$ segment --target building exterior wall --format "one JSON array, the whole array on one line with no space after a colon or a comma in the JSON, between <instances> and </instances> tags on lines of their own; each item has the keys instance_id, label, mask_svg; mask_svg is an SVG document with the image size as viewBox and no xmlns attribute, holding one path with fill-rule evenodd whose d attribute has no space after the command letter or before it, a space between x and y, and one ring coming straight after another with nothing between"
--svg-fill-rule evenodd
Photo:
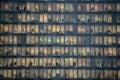
<instances>
[{"instance_id":1,"label":"building exterior wall","mask_svg":"<svg viewBox=\"0 0 120 80\"><path fill-rule=\"evenodd\" d=\"M120 0L15 0L17 1L11 0L1 0L0 3L0 79L6 79L4 78L15 79L19 78L26 79L31 79L29 78L38 79L67 79L76 79L80 80L85 79L106 79L110 80L111 79L116 79L114 80L120 79Z\"/></svg>"}]
</instances>

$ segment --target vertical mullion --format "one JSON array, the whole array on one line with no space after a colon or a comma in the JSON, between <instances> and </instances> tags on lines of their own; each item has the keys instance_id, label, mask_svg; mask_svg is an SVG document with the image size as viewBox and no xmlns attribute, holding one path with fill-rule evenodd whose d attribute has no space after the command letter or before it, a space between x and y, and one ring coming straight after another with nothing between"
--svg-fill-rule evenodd
<instances>
[{"instance_id":1,"label":"vertical mullion","mask_svg":"<svg viewBox=\"0 0 120 80\"><path fill-rule=\"evenodd\" d=\"M7 79L9 74L8 72L12 67L10 65L10 69L7 70ZM9 45L9 33L6 38L8 38L8 42L7 42ZM9 17L8 22L10 22L10 16L9 15L8 19ZM9 23L7 26L9 32ZM9 46L7 46L7 50L8 48L7 53L9 49ZM7 61L10 59L9 57ZM10 10L9 7L8 10ZM10 15L10 13L7 14ZM9 3L8 6L10 5ZM7 56L9 55L8 53ZM10 64L11 64L11 63L10 62Z\"/></svg>"},{"instance_id":2,"label":"vertical mullion","mask_svg":"<svg viewBox=\"0 0 120 80\"><path fill-rule=\"evenodd\" d=\"M105 50L104 46L102 50L103 52L102 63L103 75L103 80L104 78L104 64L103 66L104 62L104 55L105 57L104 48ZM104 24L104 14L102 12L102 25L103 29L102 30L104 31L106 26ZM105 12L104 9L104 7L105 5L103 0L102 3L103 7L102 5L102 11ZM102 42L105 46L104 40L105 36L101 36L104 38L102 38ZM105 35L105 32L104 33Z\"/></svg>"},{"instance_id":3,"label":"vertical mullion","mask_svg":"<svg viewBox=\"0 0 120 80\"><path fill-rule=\"evenodd\" d=\"M44 54L46 53L44 53L45 47L43 47L43 56L42 54L43 60L43 65L45 63L45 59L46 59ZM43 7L43 13L42 15L43 17L42 16L43 20L42 18L43 22L44 24L44 7L45 3L42 4L44 4ZM43 71L42 69L43 75L41 76L44 76L45 70L46 67L44 65ZM43 44L45 41L44 42L45 36L43 36ZM45 34L44 28L43 29L43 34ZM45 27L45 26L46 25L42 24L43 27ZM43 45L45 45L44 43Z\"/></svg>"},{"instance_id":4,"label":"vertical mullion","mask_svg":"<svg viewBox=\"0 0 120 80\"><path fill-rule=\"evenodd\" d=\"M53 52L52 54L53 50L53 46L51 46L51 57L53 56ZM51 36L51 41L52 39L51 44L53 44L53 33ZM52 66L50 67L53 67L53 58L51 58L51 62ZM51 25L51 32L53 32L53 25L49 24ZM53 74L53 69L51 69L51 79ZM51 5L51 9L53 12L53 5ZM49 14L49 15L52 21L52 16L51 18L52 15Z\"/></svg>"},{"instance_id":5,"label":"vertical mullion","mask_svg":"<svg viewBox=\"0 0 120 80\"><path fill-rule=\"evenodd\" d=\"M61 66L62 68L61 63L62 58L61 55L62 57L61 52L61 47L59 47L59 51L60 61L60 70L59 68L60 72L60 79L62 79L61 75L62 73L62 71ZM62 16L61 11L61 2L59 5L60 10L59 19L60 24L61 22L61 14ZM60 28L59 32L61 35L61 25L58 26L60 26L59 30ZM59 36L60 43L59 43L61 46L61 36Z\"/></svg>"},{"instance_id":6,"label":"vertical mullion","mask_svg":"<svg viewBox=\"0 0 120 80\"><path fill-rule=\"evenodd\" d=\"M38 29L39 29L39 31L38 31L38 69L37 69L38 70L38 78L40 76L40 73L39 72L41 70L39 68L40 67L40 46L39 46L40 45L40 24L38 24ZM41 14L39 13L40 12L40 0L38 1L38 14ZM38 15L39 18L41 17ZM40 20L40 19L39 19Z\"/></svg>"},{"instance_id":7,"label":"vertical mullion","mask_svg":"<svg viewBox=\"0 0 120 80\"><path fill-rule=\"evenodd\" d=\"M23 25L22 24L22 28L24 25L25 28L25 38L27 38L26 35L26 26L27 24ZM26 46L25 44L24 50L25 48L25 53L24 51L25 55L23 56L26 56ZM26 66L26 57L25 58L25 68ZM26 68L25 70L25 79L26 77ZM27 21L27 17L25 17L25 21ZM25 2L25 7L23 8L26 8L26 4ZM26 14L25 14L26 16L28 15ZM27 40L25 43L26 44ZM25 11L25 10L24 9L24 11Z\"/></svg>"},{"instance_id":8,"label":"vertical mullion","mask_svg":"<svg viewBox=\"0 0 120 80\"><path fill-rule=\"evenodd\" d=\"M118 56L117 55L119 54L117 53L117 44L118 44L118 41L117 40L118 40L118 34L117 34L117 25L116 22L115 22L115 26L114 26L116 30L115 30L115 34L116 34L115 39L116 39L116 47L115 48L116 51L115 52L116 52L116 66L117 66L117 69L116 70L117 73L115 74L115 80L117 78L118 79L118 71L120 70L118 69ZM117 12L117 4L115 3L115 12ZM116 16L115 16L115 19L116 19ZM113 18L113 17L112 17ZM115 20L114 20L115 21ZM113 22L112 22L113 23Z\"/></svg>"},{"instance_id":9,"label":"vertical mullion","mask_svg":"<svg viewBox=\"0 0 120 80\"><path fill-rule=\"evenodd\" d=\"M35 43L36 41L35 40L36 36L34 36L34 48L33 46L34 50L34 65L35 67L33 68L34 70L33 69L34 73L34 76L36 74L35 71L36 67L35 59L36 60L37 59L35 55L35 48L37 48L36 44ZM37 34L35 33L36 31L35 27L36 28L35 24L34 23L34 34ZM33 17L35 18L36 13L34 13ZM35 76L33 77L35 78ZM34 6L35 6L35 5L34 4ZM35 9L35 8L34 7L34 9Z\"/></svg>"},{"instance_id":10,"label":"vertical mullion","mask_svg":"<svg viewBox=\"0 0 120 80\"><path fill-rule=\"evenodd\" d=\"M91 2L89 6L90 7L90 20L93 20L91 19ZM90 79L91 79L91 69L90 69ZM92 49L90 45L90 53L91 53L91 50ZM91 61L90 61L90 67L91 67ZM92 55L90 54L90 56ZM91 22L90 22L91 23ZM90 25L91 26L91 25ZM93 27L94 28L94 27ZM92 38L91 38L92 39ZM91 60L91 59L90 59Z\"/></svg>"},{"instance_id":11,"label":"vertical mullion","mask_svg":"<svg viewBox=\"0 0 120 80\"><path fill-rule=\"evenodd\" d=\"M47 78L48 78L48 70L50 69L48 67L50 66L48 65L49 63L48 63L48 49L50 48L47 46ZM47 34L47 45L48 45L48 38L49 36L48 36L48 24L47 24L47 30L46 30L46 34ZM47 2L45 7L47 8L47 11L48 11L48 3ZM48 13L46 14L47 20L48 21ZM48 23L48 22L47 22Z\"/></svg>"},{"instance_id":12,"label":"vertical mullion","mask_svg":"<svg viewBox=\"0 0 120 80\"><path fill-rule=\"evenodd\" d=\"M90 40L90 46L92 41L91 38L92 40L91 28L91 21L89 21L90 23L89 22L90 26L90 35L91 33ZM90 19L88 20L91 20L91 4L89 4L89 10L90 8L89 12L90 11L89 17ZM91 68L90 71L89 69L90 73L89 75L90 75L89 79L91 79ZM90 47L90 53L91 53L91 45ZM92 56L90 55L92 54L88 54L88 56ZM88 63L91 64L91 63L92 62ZM91 66L92 65L88 66L91 67ZM93 28L94 30L94 27ZM93 30L92 29L92 31L93 31ZM93 32L93 34L94 34L94 33ZM89 58L89 60L90 60L90 59Z\"/></svg>"},{"instance_id":13,"label":"vertical mullion","mask_svg":"<svg viewBox=\"0 0 120 80\"><path fill-rule=\"evenodd\" d=\"M65 0L63 4L64 8L63 15L64 17L63 18L65 19ZM66 67L65 64L65 56L66 58L65 53L65 48L66 50L65 46L64 47L64 59L63 57L64 61L64 67ZM63 21L64 25L63 23L64 33L65 34L65 22L64 24L65 20L64 19L64 23ZM66 75L67 75L65 71L67 70L65 68L64 70L65 78L66 80ZM65 35L64 36L64 45L65 45Z\"/></svg>"},{"instance_id":14,"label":"vertical mullion","mask_svg":"<svg viewBox=\"0 0 120 80\"><path fill-rule=\"evenodd\" d=\"M78 52L78 47L79 49L78 44L78 5L77 0L75 3L76 7L75 5L76 9L76 12L75 10L76 14L76 21L75 19L76 23L75 21L76 25L75 27L77 28L75 28L76 32L74 31L76 35L76 39L77 43L76 41L76 47L77 59L77 70L76 68L77 72L76 70L77 74L77 78L79 78L79 74L78 76L79 72L79 67L78 69L79 65L78 67L78 59L79 59L78 55L79 57ZM74 28L73 27L73 29L74 29Z\"/></svg>"},{"instance_id":15,"label":"vertical mullion","mask_svg":"<svg viewBox=\"0 0 120 80\"><path fill-rule=\"evenodd\" d=\"M2 77L3 77L5 69L4 70L5 66L3 64L1 69L2 71ZM5 45L2 50L4 51L2 51L4 54L2 56L5 54ZM4 57L2 59L4 64ZM4 38L4 36L0 36L3 38L2 41ZM3 24L1 24L2 26L3 28ZM1 4L3 3L2 1ZM7 64L8 64L8 63L7 62Z\"/></svg>"},{"instance_id":16,"label":"vertical mullion","mask_svg":"<svg viewBox=\"0 0 120 80\"><path fill-rule=\"evenodd\" d=\"M13 24L12 22L11 28L12 26L12 45L13 43L13 35L14 37L13 32ZM14 18L15 20L14 16L11 17L13 17L13 21L14 23ZM13 51L13 47L15 46L12 46L12 53ZM14 72L14 68L13 71L12 73ZM13 5L12 9L14 7ZM14 6L14 1L13 4ZM13 52L12 55L13 57ZM10 30L9 31L10 33ZM14 57L14 59L15 59L15 58ZM15 65L14 66L15 68ZM14 74L12 74L12 75L13 75ZM12 77L13 79L13 76Z\"/></svg>"},{"instance_id":17,"label":"vertical mullion","mask_svg":"<svg viewBox=\"0 0 120 80\"><path fill-rule=\"evenodd\" d=\"M70 54L70 50L71 52L70 48L71 50L70 38L71 35L69 33L67 33L69 30L71 28L69 28L71 24L70 17L70 13L66 14L68 15L64 15L68 17L65 18L67 18L67 22L70 24L66 24L68 28L68 31L65 33L69 34L68 35L68 39L69 43L67 44L69 45L68 48L69 46L68 50L68 54L69 60L68 58L69 66L70 67L71 67L70 63L71 65L70 59L74 59L73 58ZM73 65L71 69L69 69L69 77L68 77L69 79L71 75L70 71L73 71ZM69 9L69 10L66 11L70 12L70 7L70 3L68 3L67 6L68 8L66 9ZM67 2L66 1L66 3L67 3ZM72 46L72 48L73 48L73 47Z\"/></svg>"},{"instance_id":18,"label":"vertical mullion","mask_svg":"<svg viewBox=\"0 0 120 80\"><path fill-rule=\"evenodd\" d=\"M119 44L118 41L119 36L117 32L118 25L116 23L116 19L117 17L115 15L115 27L116 31L115 29L116 38L116 52L117 64L117 74L116 74L118 79L119 75L119 70L118 66L119 68L118 60L120 59L118 57L119 53L118 55L118 50L119 48L117 46ZM114 11L117 11L117 6L118 4L116 2L116 10Z\"/></svg>"},{"instance_id":19,"label":"vertical mullion","mask_svg":"<svg viewBox=\"0 0 120 80\"><path fill-rule=\"evenodd\" d=\"M96 58L95 60L96 53L95 53L96 51L96 47L94 47L94 56L92 57L94 57L92 61L94 61L94 66L93 64L94 68L93 66L94 74L94 80L95 78L96 73L95 66L95 62ZM95 43L96 39L96 34L95 36L96 32L95 31L94 37L94 45L96 45L96 41ZM94 22L92 23L96 23L96 19L95 19L97 15L94 15ZM99 27L94 24L94 30L97 28L95 27ZM95 11L95 3L93 4L94 6L94 13Z\"/></svg>"},{"instance_id":20,"label":"vertical mullion","mask_svg":"<svg viewBox=\"0 0 120 80\"><path fill-rule=\"evenodd\" d=\"M76 39L77 42L76 47L77 54L77 78L80 78L78 77L79 75L78 76L79 73L80 68L79 70L78 66L79 68L78 63L79 56L78 53L78 47L79 49L78 45L78 5L77 0L76 1L75 5L76 4L75 8L76 7L77 8L76 11L77 12L76 15L76 23L77 23L75 27L76 27L75 30L77 30L77 32L75 32L76 36L77 41Z\"/></svg>"},{"instance_id":21,"label":"vertical mullion","mask_svg":"<svg viewBox=\"0 0 120 80\"><path fill-rule=\"evenodd\" d=\"M108 31L109 27L112 27L107 24L107 37L106 35L107 39L107 56L109 56L108 51L110 47L111 49L109 42L110 35L109 37L108 35ZM106 14L107 22L108 23L109 23L108 20L108 13ZM108 12L108 6L109 6L107 2L106 6L107 4L107 11L105 12ZM105 62L108 62L109 59L107 59L109 58L105 59ZM105 70L107 69L104 70L108 72L106 73L109 73L109 70ZM109 74L107 74L108 76L109 78ZM112 61L113 63L113 60ZM106 68L106 65L105 66ZM107 67L108 67L108 66L107 65ZM105 77L106 77L106 76L105 75Z\"/></svg>"}]
</instances>

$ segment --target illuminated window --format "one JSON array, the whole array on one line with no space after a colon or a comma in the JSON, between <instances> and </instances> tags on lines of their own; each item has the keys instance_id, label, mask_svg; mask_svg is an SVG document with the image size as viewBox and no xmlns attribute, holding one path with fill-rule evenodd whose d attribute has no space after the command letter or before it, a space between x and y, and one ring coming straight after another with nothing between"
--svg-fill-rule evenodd
<instances>
[{"instance_id":1,"label":"illuminated window","mask_svg":"<svg viewBox=\"0 0 120 80\"><path fill-rule=\"evenodd\" d=\"M41 21L39 22L48 22L47 15L48 14L40 14L39 20Z\"/></svg>"},{"instance_id":2,"label":"illuminated window","mask_svg":"<svg viewBox=\"0 0 120 80\"><path fill-rule=\"evenodd\" d=\"M79 70L78 73L78 78L82 78L83 74L82 76L82 70Z\"/></svg>"},{"instance_id":3,"label":"illuminated window","mask_svg":"<svg viewBox=\"0 0 120 80\"><path fill-rule=\"evenodd\" d=\"M34 12L35 10L34 4L35 5L34 3L30 3L30 7L31 11L32 11Z\"/></svg>"},{"instance_id":4,"label":"illuminated window","mask_svg":"<svg viewBox=\"0 0 120 80\"><path fill-rule=\"evenodd\" d=\"M89 15L78 15L78 18L80 22L85 23L90 21Z\"/></svg>"},{"instance_id":5,"label":"illuminated window","mask_svg":"<svg viewBox=\"0 0 120 80\"><path fill-rule=\"evenodd\" d=\"M5 11L9 9L8 3L6 2L1 2L1 10L5 10Z\"/></svg>"},{"instance_id":6,"label":"illuminated window","mask_svg":"<svg viewBox=\"0 0 120 80\"><path fill-rule=\"evenodd\" d=\"M21 33L21 27L23 26L19 25L17 26L18 28L18 33Z\"/></svg>"},{"instance_id":7,"label":"illuminated window","mask_svg":"<svg viewBox=\"0 0 120 80\"><path fill-rule=\"evenodd\" d=\"M95 22L102 22L102 15L95 15Z\"/></svg>"},{"instance_id":8,"label":"illuminated window","mask_svg":"<svg viewBox=\"0 0 120 80\"><path fill-rule=\"evenodd\" d=\"M120 16L118 14L117 17L117 23L120 23Z\"/></svg>"},{"instance_id":9,"label":"illuminated window","mask_svg":"<svg viewBox=\"0 0 120 80\"><path fill-rule=\"evenodd\" d=\"M14 36L13 39L13 44L17 44L17 36Z\"/></svg>"},{"instance_id":10,"label":"illuminated window","mask_svg":"<svg viewBox=\"0 0 120 80\"><path fill-rule=\"evenodd\" d=\"M117 11L120 11L120 4L117 4Z\"/></svg>"},{"instance_id":11,"label":"illuminated window","mask_svg":"<svg viewBox=\"0 0 120 80\"><path fill-rule=\"evenodd\" d=\"M79 13L81 10L81 3L80 5L79 3L77 9Z\"/></svg>"},{"instance_id":12,"label":"illuminated window","mask_svg":"<svg viewBox=\"0 0 120 80\"><path fill-rule=\"evenodd\" d=\"M21 3L19 3L18 6L18 10L23 11L25 11L26 8L25 4Z\"/></svg>"},{"instance_id":13,"label":"illuminated window","mask_svg":"<svg viewBox=\"0 0 120 80\"><path fill-rule=\"evenodd\" d=\"M34 7L36 13L39 9L39 7L38 3L36 3L35 2Z\"/></svg>"},{"instance_id":14,"label":"illuminated window","mask_svg":"<svg viewBox=\"0 0 120 80\"><path fill-rule=\"evenodd\" d=\"M48 12L51 12L52 10L52 4L48 4Z\"/></svg>"},{"instance_id":15,"label":"illuminated window","mask_svg":"<svg viewBox=\"0 0 120 80\"><path fill-rule=\"evenodd\" d=\"M56 11L61 11L61 5L60 4L56 4Z\"/></svg>"},{"instance_id":16,"label":"illuminated window","mask_svg":"<svg viewBox=\"0 0 120 80\"><path fill-rule=\"evenodd\" d=\"M114 4L108 4L108 8L107 6L108 11L115 11L116 7L116 5Z\"/></svg>"},{"instance_id":17,"label":"illuminated window","mask_svg":"<svg viewBox=\"0 0 120 80\"><path fill-rule=\"evenodd\" d=\"M20 14L19 13L17 18L19 19L17 20L21 22L22 20L22 15ZM23 13L23 22L25 20L24 16L25 16Z\"/></svg>"},{"instance_id":18,"label":"illuminated window","mask_svg":"<svg viewBox=\"0 0 120 80\"><path fill-rule=\"evenodd\" d=\"M9 36L9 44L13 44L12 43L13 39L12 41L12 36Z\"/></svg>"},{"instance_id":19,"label":"illuminated window","mask_svg":"<svg viewBox=\"0 0 120 80\"><path fill-rule=\"evenodd\" d=\"M30 11L30 3L26 3L26 10L29 11Z\"/></svg>"},{"instance_id":20,"label":"illuminated window","mask_svg":"<svg viewBox=\"0 0 120 80\"><path fill-rule=\"evenodd\" d=\"M96 4L91 4L91 7L90 8L92 12L95 12L95 7L98 8L94 5Z\"/></svg>"},{"instance_id":21,"label":"illuminated window","mask_svg":"<svg viewBox=\"0 0 120 80\"><path fill-rule=\"evenodd\" d=\"M104 15L104 22L109 23L113 22L112 21L112 16L110 15Z\"/></svg>"},{"instance_id":22,"label":"illuminated window","mask_svg":"<svg viewBox=\"0 0 120 80\"><path fill-rule=\"evenodd\" d=\"M69 12L73 11L73 4L65 4L65 11L68 12L69 10Z\"/></svg>"}]
</instances>

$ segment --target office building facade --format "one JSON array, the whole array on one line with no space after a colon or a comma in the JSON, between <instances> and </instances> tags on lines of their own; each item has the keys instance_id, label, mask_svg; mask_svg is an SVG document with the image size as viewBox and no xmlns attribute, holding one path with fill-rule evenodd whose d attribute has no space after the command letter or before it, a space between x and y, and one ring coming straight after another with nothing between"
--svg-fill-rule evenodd
<instances>
[{"instance_id":1,"label":"office building facade","mask_svg":"<svg viewBox=\"0 0 120 80\"><path fill-rule=\"evenodd\" d=\"M120 0L15 0L17 1L11 0L0 0L0 78L3 79L36 79L34 80L41 79L39 80L48 79L60 79L66 80L64 79L72 80L76 79L81 80L85 79L94 80L102 79L105 80L115 80L120 79Z\"/></svg>"}]
</instances>

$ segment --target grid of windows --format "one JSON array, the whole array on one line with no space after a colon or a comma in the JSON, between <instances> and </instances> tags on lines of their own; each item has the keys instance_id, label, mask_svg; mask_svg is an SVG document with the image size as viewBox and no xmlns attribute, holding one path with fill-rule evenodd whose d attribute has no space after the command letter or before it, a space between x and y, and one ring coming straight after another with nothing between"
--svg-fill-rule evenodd
<instances>
[{"instance_id":1,"label":"grid of windows","mask_svg":"<svg viewBox=\"0 0 120 80\"><path fill-rule=\"evenodd\" d=\"M115 0L56 0L27 0L17 0L15 3L14 0L1 0L0 3L0 78L20 79L19 78L25 79L29 78L40 79L51 79L49 78L58 79L116 79L120 79L120 0L113 1Z\"/></svg>"}]
</instances>

